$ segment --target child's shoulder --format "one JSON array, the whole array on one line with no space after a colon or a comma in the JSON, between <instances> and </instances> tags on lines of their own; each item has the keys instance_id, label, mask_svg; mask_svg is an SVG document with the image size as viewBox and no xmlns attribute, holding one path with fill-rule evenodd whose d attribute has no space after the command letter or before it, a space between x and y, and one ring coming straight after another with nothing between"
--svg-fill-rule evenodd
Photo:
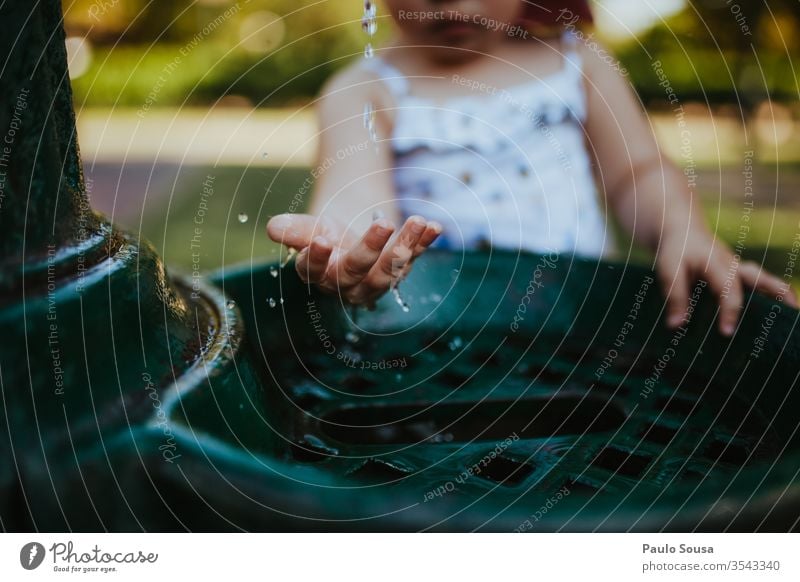
<instances>
[{"instance_id":1,"label":"child's shoulder","mask_svg":"<svg viewBox=\"0 0 800 582\"><path fill-rule=\"evenodd\" d=\"M324 95L340 91L367 91L367 85L374 78L360 60L346 66L335 73L327 80L323 86L322 93Z\"/></svg>"},{"instance_id":2,"label":"child's shoulder","mask_svg":"<svg viewBox=\"0 0 800 582\"><path fill-rule=\"evenodd\" d=\"M359 60L338 71L327 80L323 86L321 93L322 98L345 99L361 99L362 104L366 98L373 101L382 100L385 96L385 91L378 75L372 70L365 66L363 60Z\"/></svg>"},{"instance_id":3,"label":"child's shoulder","mask_svg":"<svg viewBox=\"0 0 800 582\"><path fill-rule=\"evenodd\" d=\"M325 82L320 93L319 106L323 114L328 114L331 119L351 115L361 111L366 103L372 103L376 111L384 111L391 106L391 96L378 75L365 66L363 61L357 61L338 71Z\"/></svg>"}]
</instances>

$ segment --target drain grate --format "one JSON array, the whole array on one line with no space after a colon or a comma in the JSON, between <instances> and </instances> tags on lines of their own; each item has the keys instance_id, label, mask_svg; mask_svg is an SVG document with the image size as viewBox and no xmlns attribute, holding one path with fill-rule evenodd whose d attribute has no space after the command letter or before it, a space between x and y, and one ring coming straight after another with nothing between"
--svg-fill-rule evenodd
<instances>
[{"instance_id":1,"label":"drain grate","mask_svg":"<svg viewBox=\"0 0 800 582\"><path fill-rule=\"evenodd\" d=\"M394 463L392 463L378 459L370 458L354 470L350 472L351 476L357 479L375 484L385 484L397 481L410 475L411 471Z\"/></svg>"},{"instance_id":2,"label":"drain grate","mask_svg":"<svg viewBox=\"0 0 800 582\"><path fill-rule=\"evenodd\" d=\"M691 415L696 402L676 396L671 397L661 397L656 402L656 409L665 413L677 416L685 417Z\"/></svg>"},{"instance_id":3,"label":"drain grate","mask_svg":"<svg viewBox=\"0 0 800 582\"><path fill-rule=\"evenodd\" d=\"M480 477L505 485L512 486L520 484L534 472L534 468L529 462L521 462L503 455L494 458L481 470Z\"/></svg>"},{"instance_id":4,"label":"drain grate","mask_svg":"<svg viewBox=\"0 0 800 582\"><path fill-rule=\"evenodd\" d=\"M606 470L617 475L633 478L639 478L643 473L652 460L650 456L628 452L615 447L605 447L595 458L592 463L593 466Z\"/></svg>"},{"instance_id":5,"label":"drain grate","mask_svg":"<svg viewBox=\"0 0 800 582\"><path fill-rule=\"evenodd\" d=\"M655 423L650 425L638 434L640 437L654 443L665 445L670 444L678 433L677 429L672 428L659 424Z\"/></svg>"},{"instance_id":6,"label":"drain grate","mask_svg":"<svg viewBox=\"0 0 800 582\"><path fill-rule=\"evenodd\" d=\"M321 440L312 435L305 435L302 439L292 442L290 449L292 457L297 461L309 463L316 462L321 462L338 455L339 451L334 448L326 446Z\"/></svg>"},{"instance_id":7,"label":"drain grate","mask_svg":"<svg viewBox=\"0 0 800 582\"><path fill-rule=\"evenodd\" d=\"M391 444L416 444L431 439L440 433L453 434L453 442L500 441L516 433L519 438L537 438L605 432L620 427L626 420L625 412L611 401L597 397L570 395L549 396L513 401L484 401L477 403L451 403L398 406L355 406L336 410L323 417L323 429L327 435L341 443L366 445Z\"/></svg>"},{"instance_id":8,"label":"drain grate","mask_svg":"<svg viewBox=\"0 0 800 582\"><path fill-rule=\"evenodd\" d=\"M725 441L717 439L709 444L702 453L704 457L714 462L720 462L728 464L740 466L746 464L751 453L745 445L731 441Z\"/></svg>"},{"instance_id":9,"label":"drain grate","mask_svg":"<svg viewBox=\"0 0 800 582\"><path fill-rule=\"evenodd\" d=\"M560 488L565 489L571 493L569 494L576 494L580 496L593 496L599 492L600 490L596 487L580 480L570 479Z\"/></svg>"}]
</instances>

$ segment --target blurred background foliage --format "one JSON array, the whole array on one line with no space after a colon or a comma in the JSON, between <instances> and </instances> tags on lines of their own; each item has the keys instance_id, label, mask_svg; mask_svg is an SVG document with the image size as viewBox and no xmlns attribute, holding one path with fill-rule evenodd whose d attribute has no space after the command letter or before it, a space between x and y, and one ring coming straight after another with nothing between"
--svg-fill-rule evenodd
<instances>
[{"instance_id":1,"label":"blurred background foliage","mask_svg":"<svg viewBox=\"0 0 800 582\"><path fill-rule=\"evenodd\" d=\"M279 250L263 233L268 217L288 210L295 195L303 192L299 213L307 205L316 131L310 102L333 72L363 54L365 38L360 25L363 0L63 0L68 50L83 157L93 205L115 221L155 243L170 265L187 269L195 263L190 246L201 185L208 175L215 175L215 194L204 226L203 271L230 263L274 257ZM589 32L608 44L630 73L630 79L647 106L664 152L682 166L698 166L698 192L711 227L726 242L737 244L742 223L743 151L755 150L757 204L750 222L745 254L781 274L786 266L786 252L800 227L800 107L796 63L800 50L800 2L796 0L593 0L597 28ZM680 127L652 66L660 60L692 130L692 154L689 160L682 158ZM391 22L379 2L378 47L391 33ZM647 260L647 254L620 237L621 256Z\"/></svg>"},{"instance_id":2,"label":"blurred background foliage","mask_svg":"<svg viewBox=\"0 0 800 582\"><path fill-rule=\"evenodd\" d=\"M168 73L169 80L159 92L158 107L203 104L223 99L261 106L286 105L313 98L327 77L363 51L364 37L358 24L361 8L360 0L169 0L64 0L66 26L77 56L73 75L77 103L93 106L140 106L152 90L154 82L184 52L181 65ZM798 88L792 59L800 54L800 4L795 0L770 0L769 5L761 1L693 0L646 29L621 35L598 28L598 35L610 45L630 72L632 80L646 102L663 100L663 91L654 81L653 60L661 60L673 86L682 99L719 103L741 100L742 106L751 107L768 96L778 100L796 99ZM595 8L600 25L611 0L597 0ZM389 20L384 15L380 20L378 44L389 32ZM746 24L751 34L743 34L740 24Z\"/></svg>"},{"instance_id":3,"label":"blurred background foliage","mask_svg":"<svg viewBox=\"0 0 800 582\"><path fill-rule=\"evenodd\" d=\"M304 0L172 0L168 2L150 0L64 0L67 35L84 40L84 69L72 74L77 103L93 106L141 106L153 89L154 82L161 74L169 79L159 91L157 104L162 107L206 104L222 99L262 106L284 105L311 98L331 74L363 49L363 39L359 23L361 6L358 1L333 3ZM179 66L169 67L179 59Z\"/></svg>"}]
</instances>

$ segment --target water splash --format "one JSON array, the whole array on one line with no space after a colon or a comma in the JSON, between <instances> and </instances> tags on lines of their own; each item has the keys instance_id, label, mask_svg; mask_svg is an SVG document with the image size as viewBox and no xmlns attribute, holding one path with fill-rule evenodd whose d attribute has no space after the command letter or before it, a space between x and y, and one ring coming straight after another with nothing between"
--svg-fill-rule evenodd
<instances>
[{"instance_id":1,"label":"water splash","mask_svg":"<svg viewBox=\"0 0 800 582\"><path fill-rule=\"evenodd\" d=\"M377 133L376 116L373 104L371 102L367 102L364 107L363 116L363 124L368 133L370 139L373 143L377 143Z\"/></svg>"},{"instance_id":2,"label":"water splash","mask_svg":"<svg viewBox=\"0 0 800 582\"><path fill-rule=\"evenodd\" d=\"M238 221L243 224L247 222L249 218L247 214L245 213L239 213L238 216Z\"/></svg>"},{"instance_id":3,"label":"water splash","mask_svg":"<svg viewBox=\"0 0 800 582\"><path fill-rule=\"evenodd\" d=\"M403 312L406 313L410 312L410 307L406 301L403 298L401 294L397 285L396 284L391 287L391 292L394 298L396 303L400 306Z\"/></svg>"},{"instance_id":4,"label":"water splash","mask_svg":"<svg viewBox=\"0 0 800 582\"><path fill-rule=\"evenodd\" d=\"M377 7L375 3L370 0L364 0L364 10L361 21L362 30L370 39L377 33ZM368 132L369 138L375 146L377 152L377 143L378 139L375 121L375 114L372 102L366 102L364 110L364 125ZM370 40L365 44L364 55L365 58L370 59L374 57L374 50Z\"/></svg>"},{"instance_id":5,"label":"water splash","mask_svg":"<svg viewBox=\"0 0 800 582\"><path fill-rule=\"evenodd\" d=\"M377 31L377 8L376 4L369 0L364 0L364 12L361 19L362 29L367 35L371 37L375 35Z\"/></svg>"},{"instance_id":6,"label":"water splash","mask_svg":"<svg viewBox=\"0 0 800 582\"><path fill-rule=\"evenodd\" d=\"M271 266L269 270L270 275L274 278L277 278L279 273L278 274L278 270L275 266Z\"/></svg>"},{"instance_id":7,"label":"water splash","mask_svg":"<svg viewBox=\"0 0 800 582\"><path fill-rule=\"evenodd\" d=\"M359 334L359 329L357 324L359 311L359 306L352 303L349 307L350 318L349 319L349 331L345 335L345 339L348 343L353 344L358 343L362 337Z\"/></svg>"},{"instance_id":8,"label":"water splash","mask_svg":"<svg viewBox=\"0 0 800 582\"><path fill-rule=\"evenodd\" d=\"M277 304L274 298L270 297L268 300L268 305L272 308L276 307Z\"/></svg>"},{"instance_id":9,"label":"water splash","mask_svg":"<svg viewBox=\"0 0 800 582\"><path fill-rule=\"evenodd\" d=\"M285 267L298 252L297 249L293 248L294 247L289 247L288 249L287 256L281 261L280 266L281 269L285 268Z\"/></svg>"}]
</instances>

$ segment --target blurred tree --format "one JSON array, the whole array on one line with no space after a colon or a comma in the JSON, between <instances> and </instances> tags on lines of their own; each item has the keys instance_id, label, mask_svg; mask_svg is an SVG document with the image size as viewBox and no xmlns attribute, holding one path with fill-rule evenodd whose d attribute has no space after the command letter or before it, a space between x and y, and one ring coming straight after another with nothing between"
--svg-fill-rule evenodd
<instances>
[{"instance_id":1,"label":"blurred tree","mask_svg":"<svg viewBox=\"0 0 800 582\"><path fill-rule=\"evenodd\" d=\"M93 64L85 75L75 80L76 97L92 105L125 104L138 107L147 96L164 67L169 65L188 43L193 43L191 54L181 60L180 67L170 69L168 82L159 95L158 106L177 105L185 100L199 104L228 95L244 96L252 102L273 105L313 97L330 74L360 54L366 41L359 24L362 0L99 0L63 0L68 34L88 37L93 46ZM665 100L652 67L653 60L661 60L673 86L684 100L696 99L717 102L740 101L749 108L768 96L797 100L798 92L790 58L800 53L800 2L796 0L689 0L685 9L660 25L615 47L643 98L652 102ZM376 46L391 27L383 9L379 9L379 37ZM196 43L198 33L228 10L228 17Z\"/></svg>"},{"instance_id":2,"label":"blurred tree","mask_svg":"<svg viewBox=\"0 0 800 582\"><path fill-rule=\"evenodd\" d=\"M797 101L799 93L791 62L799 56L800 4L797 0L690 0L683 11L633 40L617 48L618 55L631 71L633 80L641 95L649 100L664 101L664 92L654 81L653 60L661 61L673 87L684 98L715 102L739 101L748 110L767 97Z\"/></svg>"},{"instance_id":3,"label":"blurred tree","mask_svg":"<svg viewBox=\"0 0 800 582\"><path fill-rule=\"evenodd\" d=\"M161 42L177 41L190 35L197 13L203 9L203 3L195 0L171 0L167 2L155 0L64 0L62 4L68 33L78 33L89 36L94 44L135 43L151 44L156 38Z\"/></svg>"},{"instance_id":4,"label":"blurred tree","mask_svg":"<svg viewBox=\"0 0 800 582\"><path fill-rule=\"evenodd\" d=\"M794 35L800 22L800 4L795 0L694 0L690 5L689 14L693 16L697 29L706 29L722 49L752 54L751 44L757 46L760 50L767 47L778 50L797 50L797 40Z\"/></svg>"}]
</instances>

